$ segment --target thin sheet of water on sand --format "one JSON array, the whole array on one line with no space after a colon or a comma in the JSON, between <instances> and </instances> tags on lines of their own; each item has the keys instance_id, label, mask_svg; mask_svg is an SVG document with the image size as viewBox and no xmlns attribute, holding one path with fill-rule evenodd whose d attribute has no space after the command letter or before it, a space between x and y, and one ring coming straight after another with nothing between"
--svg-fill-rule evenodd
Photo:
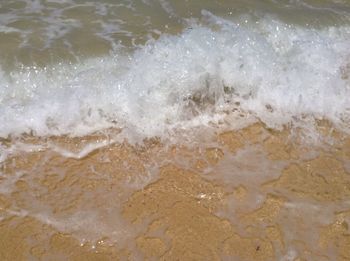
<instances>
[{"instance_id":1,"label":"thin sheet of water on sand","mask_svg":"<svg viewBox=\"0 0 350 261\"><path fill-rule=\"evenodd\" d=\"M81 150L83 145L100 143L106 141L106 136L98 135L75 139L62 137L55 137L44 140L28 137L27 141L43 148L36 150L18 153L7 158L1 165L0 230L0 254L2 260L55 259L83 260L152 259L210 260L239 258L245 260L348 260L350 256L350 236L348 225L350 218L350 177L349 173L350 139L348 135L335 131L328 122L319 122L318 131L321 142L304 143L303 134L292 130L274 131L259 122L237 131L218 132L205 142L194 144L166 144L157 139L146 140L143 145L131 145L126 141L103 146L83 156L76 152Z\"/></svg>"}]
</instances>

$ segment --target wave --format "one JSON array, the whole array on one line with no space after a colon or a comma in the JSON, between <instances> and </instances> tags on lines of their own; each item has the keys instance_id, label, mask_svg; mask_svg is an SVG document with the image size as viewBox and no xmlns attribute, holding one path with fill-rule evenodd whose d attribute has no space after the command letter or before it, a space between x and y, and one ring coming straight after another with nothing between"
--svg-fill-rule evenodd
<instances>
[{"instance_id":1,"label":"wave","mask_svg":"<svg viewBox=\"0 0 350 261\"><path fill-rule=\"evenodd\" d=\"M349 131L350 117L350 26L339 26L319 28L288 24L272 17L266 15L258 19L246 16L238 23L214 15L207 11L202 11L202 21L193 21L180 35L164 35L156 40L151 40L130 54L118 53L73 64L69 63L61 63L43 68L27 67L7 74L3 69L0 75L0 136L4 138L28 133L40 136L67 134L73 136L85 135L92 132L112 127L143 137L163 136L175 129L189 128L223 122L233 127L241 115L250 115L263 122L271 128L278 128L285 124L293 124L298 120L306 117L329 120L344 130ZM229 114L238 116L227 119Z\"/></svg>"}]
</instances>

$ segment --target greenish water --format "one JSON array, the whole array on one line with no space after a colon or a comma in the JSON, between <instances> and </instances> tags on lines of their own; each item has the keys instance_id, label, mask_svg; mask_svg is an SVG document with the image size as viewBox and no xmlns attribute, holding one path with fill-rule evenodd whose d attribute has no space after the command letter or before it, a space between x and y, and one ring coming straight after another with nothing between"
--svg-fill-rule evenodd
<instances>
[{"instance_id":1,"label":"greenish water","mask_svg":"<svg viewBox=\"0 0 350 261\"><path fill-rule=\"evenodd\" d=\"M3 68L12 68L22 64L43 66L54 63L69 61L74 62L89 57L94 57L120 51L120 49L129 50L138 47L151 39L156 39L163 34L179 34L185 28L189 27L192 20L203 21L202 11L206 10L217 16L234 21L242 21L242 17L246 16L251 20L256 20L264 16L270 16L270 19L281 19L287 23L318 28L326 26L335 26L349 23L350 1L305 1L239 0L235 1L209 0L195 0L187 1L163 0L95 1L85 1L74 0L58 1L28 0L24 1L16 0L5 0L0 2L0 63Z\"/></svg>"}]
</instances>

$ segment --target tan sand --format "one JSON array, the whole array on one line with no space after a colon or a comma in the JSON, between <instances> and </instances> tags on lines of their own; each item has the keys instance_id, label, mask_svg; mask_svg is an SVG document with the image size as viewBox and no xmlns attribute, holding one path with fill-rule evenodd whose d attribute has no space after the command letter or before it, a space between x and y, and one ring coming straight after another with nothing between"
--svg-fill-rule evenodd
<instances>
[{"instance_id":1,"label":"tan sand","mask_svg":"<svg viewBox=\"0 0 350 261\"><path fill-rule=\"evenodd\" d=\"M10 156L1 166L0 187L0 260L225 260L350 260L350 233L348 224L350 220L350 139L347 135L337 132L326 122L319 122L319 137L322 142L307 143L302 134L294 130L273 131L258 123L237 131L220 133L207 143L192 146L163 144L157 139L146 141L144 146L133 146L126 142L104 146L79 159L65 157L49 148ZM62 137L43 140L27 137L26 142L41 144L55 144L55 148L77 151L85 144L100 141L106 137L96 135L80 139L71 139ZM11 146L11 142L3 140L3 146Z\"/></svg>"}]
</instances>

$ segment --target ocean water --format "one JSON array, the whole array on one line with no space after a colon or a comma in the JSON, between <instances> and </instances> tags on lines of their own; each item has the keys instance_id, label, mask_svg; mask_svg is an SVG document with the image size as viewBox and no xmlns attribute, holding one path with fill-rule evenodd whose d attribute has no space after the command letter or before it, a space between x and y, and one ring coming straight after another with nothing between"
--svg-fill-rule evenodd
<instances>
[{"instance_id":1,"label":"ocean water","mask_svg":"<svg viewBox=\"0 0 350 261\"><path fill-rule=\"evenodd\" d=\"M280 128L284 125L294 126L307 125L318 119L325 119L349 133L350 114L350 1L333 0L321 1L302 0L276 1L272 0L228 1L172 1L132 0L128 1L30 0L3 0L0 5L0 137L7 138L29 134L39 136L63 135L79 136L113 127L120 129L129 137L142 137L165 136L180 130L215 125L237 127L246 119L251 118L261 121L271 128Z\"/></svg>"}]
</instances>

